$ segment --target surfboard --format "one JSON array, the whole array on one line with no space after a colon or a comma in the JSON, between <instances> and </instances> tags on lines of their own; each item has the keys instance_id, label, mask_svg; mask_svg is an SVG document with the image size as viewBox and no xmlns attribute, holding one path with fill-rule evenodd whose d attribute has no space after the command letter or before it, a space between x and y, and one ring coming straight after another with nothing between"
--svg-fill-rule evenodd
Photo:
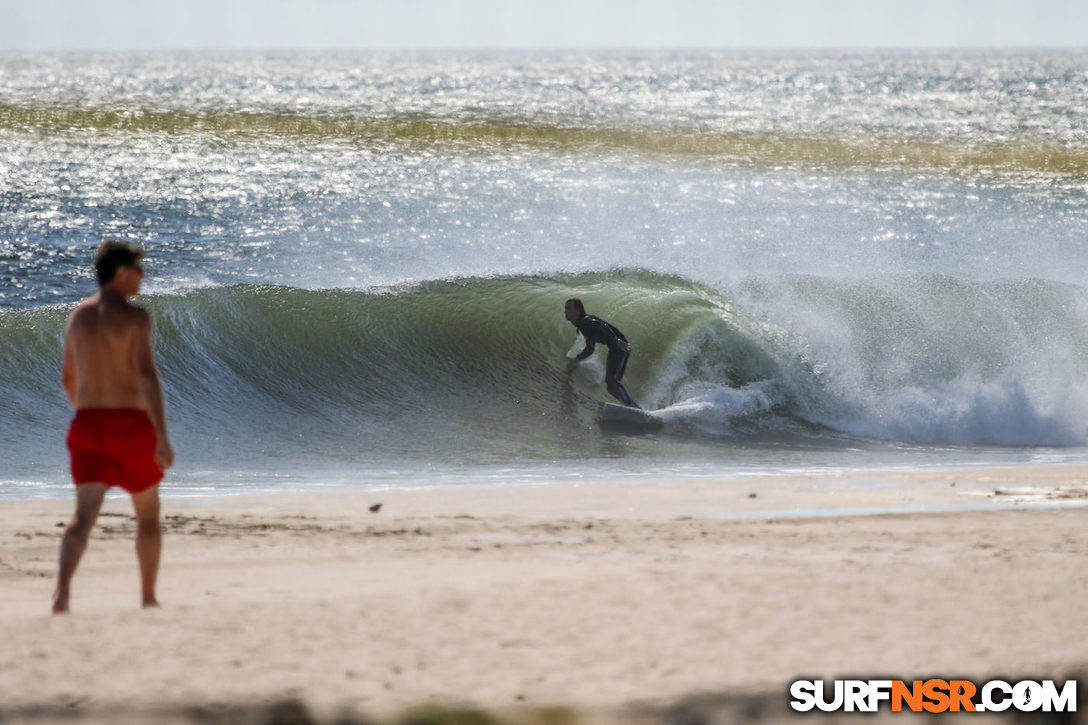
<instances>
[{"instance_id":1,"label":"surfboard","mask_svg":"<svg viewBox=\"0 0 1088 725\"><path fill-rule=\"evenodd\" d=\"M599 419L602 425L644 430L654 430L662 426L662 421L645 410L613 403L604 403L599 412Z\"/></svg>"}]
</instances>

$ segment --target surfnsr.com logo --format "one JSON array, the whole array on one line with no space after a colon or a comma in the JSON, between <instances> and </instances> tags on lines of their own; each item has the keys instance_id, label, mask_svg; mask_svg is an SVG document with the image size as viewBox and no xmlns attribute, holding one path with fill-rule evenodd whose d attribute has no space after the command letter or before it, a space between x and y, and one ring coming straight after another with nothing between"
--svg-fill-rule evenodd
<instances>
[{"instance_id":1,"label":"surfnsr.com logo","mask_svg":"<svg viewBox=\"0 0 1088 725\"><path fill-rule=\"evenodd\" d=\"M968 680L929 679L908 681L900 680L836 680L829 684L819 680L798 680L790 685L791 706L795 711L808 712L815 709L825 712L875 712L888 705L893 713L904 711L934 713L957 712L1003 712L1011 708L1023 712L1075 712L1077 704L1077 680L1069 680L1060 686L1051 680L1034 681L1026 680L1014 683L994 679L979 686Z\"/></svg>"}]
</instances>

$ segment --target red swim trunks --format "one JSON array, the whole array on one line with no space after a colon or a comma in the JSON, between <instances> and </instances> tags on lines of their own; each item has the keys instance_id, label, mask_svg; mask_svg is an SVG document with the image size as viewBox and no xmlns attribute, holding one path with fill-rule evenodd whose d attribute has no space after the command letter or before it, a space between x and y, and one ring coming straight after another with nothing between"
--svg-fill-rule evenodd
<instances>
[{"instance_id":1,"label":"red swim trunks","mask_svg":"<svg viewBox=\"0 0 1088 725\"><path fill-rule=\"evenodd\" d=\"M138 409L118 409L95 408L78 410L67 434L67 445L71 455L71 472L75 484L92 483L104 483L110 486L119 486L132 493L137 493L158 484L163 477L163 472L155 461L157 438L153 425L146 412Z\"/></svg>"}]
</instances>

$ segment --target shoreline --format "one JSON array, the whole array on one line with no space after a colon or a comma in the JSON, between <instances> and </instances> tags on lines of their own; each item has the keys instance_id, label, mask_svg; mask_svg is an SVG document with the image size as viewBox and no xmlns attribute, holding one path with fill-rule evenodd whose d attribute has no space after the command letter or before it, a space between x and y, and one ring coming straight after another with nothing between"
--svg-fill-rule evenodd
<instances>
[{"instance_id":1,"label":"shoreline","mask_svg":"<svg viewBox=\"0 0 1088 725\"><path fill-rule=\"evenodd\" d=\"M139 611L130 505L123 498L108 500L74 583L72 615L48 616L59 536L72 501L54 500L4 502L0 531L0 640L0 677L6 711L59 707L87 714L217 705L265 705L291 698L321 714L346 709L381 717L426 702L488 708L564 706L583 712L617 712L636 703L667 703L704 693L785 693L785 683L802 676L871 675L973 677L1062 675L1088 669L1088 618L1078 616L1088 595L1088 580L1079 575L1088 547L1088 465L759 476L757 481L688 478L231 496L200 500L164 497L164 552L160 582L161 611Z\"/></svg>"}]
</instances>

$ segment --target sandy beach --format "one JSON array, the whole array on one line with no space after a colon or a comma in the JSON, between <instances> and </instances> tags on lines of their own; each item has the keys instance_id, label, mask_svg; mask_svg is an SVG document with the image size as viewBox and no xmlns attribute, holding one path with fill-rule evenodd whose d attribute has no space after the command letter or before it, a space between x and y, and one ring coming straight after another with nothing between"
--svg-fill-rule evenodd
<instances>
[{"instance_id":1,"label":"sandy beach","mask_svg":"<svg viewBox=\"0 0 1088 725\"><path fill-rule=\"evenodd\" d=\"M712 693L782 693L798 677L1069 677L1088 668L1088 576L1088 467L1037 466L1024 468L763 476L726 480L691 478L185 499L164 497L165 546L160 582L161 610L139 611L131 510L127 499L110 496L75 581L71 616L49 616L60 532L72 508L69 500L0 503L0 721L41 723L68 713L85 715L298 701L315 713L355 712L382 718L423 702L486 708L565 706L582 712L615 713Z\"/></svg>"}]
</instances>

